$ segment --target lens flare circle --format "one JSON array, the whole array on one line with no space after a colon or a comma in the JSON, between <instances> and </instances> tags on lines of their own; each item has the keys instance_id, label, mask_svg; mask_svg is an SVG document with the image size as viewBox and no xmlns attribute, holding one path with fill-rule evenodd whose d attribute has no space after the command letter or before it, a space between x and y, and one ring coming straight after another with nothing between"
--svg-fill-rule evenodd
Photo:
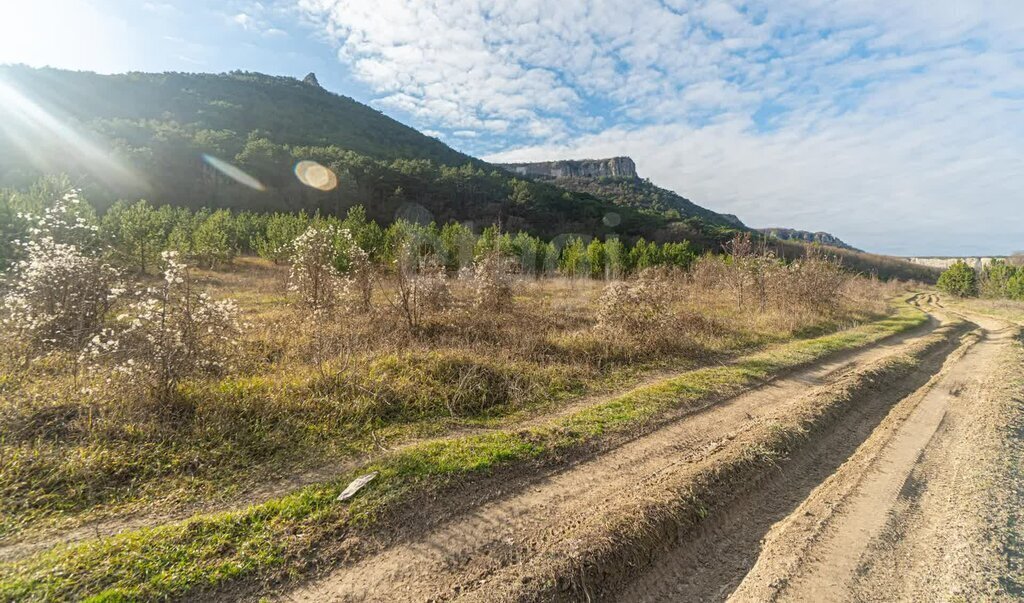
<instances>
[{"instance_id":1,"label":"lens flare circle","mask_svg":"<svg viewBox=\"0 0 1024 603\"><path fill-rule=\"evenodd\" d=\"M337 177L333 171L326 167L314 161L308 160L304 160L297 163L294 170L297 177L304 185L323 191L330 191L337 187L338 181Z\"/></svg>"},{"instance_id":2,"label":"lens flare circle","mask_svg":"<svg viewBox=\"0 0 1024 603\"><path fill-rule=\"evenodd\" d=\"M258 191L266 191L265 187L259 180L245 172L239 168L223 160L208 154L203 154L202 157L206 163L227 177L243 185Z\"/></svg>"}]
</instances>

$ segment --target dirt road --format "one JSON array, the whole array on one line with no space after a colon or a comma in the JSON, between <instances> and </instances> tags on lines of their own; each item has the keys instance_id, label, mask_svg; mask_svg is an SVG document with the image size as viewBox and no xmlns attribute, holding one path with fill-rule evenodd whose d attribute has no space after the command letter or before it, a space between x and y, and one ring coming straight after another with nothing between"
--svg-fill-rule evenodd
<instances>
[{"instance_id":1,"label":"dirt road","mask_svg":"<svg viewBox=\"0 0 1024 603\"><path fill-rule=\"evenodd\" d=\"M1006 418L993 409L989 423L966 420L982 398L997 400L985 377L1011 360L1011 330L977 321L981 328L973 336L960 340L966 329L949 326L891 342L821 364L686 417L602 455L545 475L488 503L421 530L411 525L400 541L359 562L341 565L280 598L299 601L426 600L725 600L864 598L865 593L920 593L916 586L896 590L879 571L864 573L862 559L903 554L898 547L944 550L937 541L944 538L939 511L923 513L919 509L934 506L948 517L964 518L956 507L986 496L976 488L971 499L960 496L980 454L987 459L1004 458L997 424ZM809 436L790 458L758 458L758 453L787 420L806 416ZM903 487L914 470L917 482L930 478L937 492ZM769 467L767 471L725 474L722 466L741 467ZM991 448L980 452L963 442L967 437L989 441ZM941 479L929 476L927 467L946 477L954 490L938 490ZM948 477L949 458L958 462L960 478ZM934 299L922 298L940 318L946 318ZM914 525L914 539L890 536ZM684 520L683 508L697 511L700 522ZM935 460L922 463L924 449L935 450ZM730 493L701 500L695 493ZM918 505L904 504L915 491ZM952 422L953 406L964 417ZM965 532L978 533L974 524L962 527ZM953 503L941 502L955 492Z\"/></svg>"},{"instance_id":2,"label":"dirt road","mask_svg":"<svg viewBox=\"0 0 1024 603\"><path fill-rule=\"evenodd\" d=\"M981 339L958 360L948 365L935 383L904 401L893 412L907 417L874 434L848 463L812 493L794 512L776 525L765 540L756 564L729 599L735 601L969 601L1017 600L1024 597L1021 582L1015 524L1021 507L1019 418L1022 395L1020 380L1022 367L1019 349L1013 345L1018 330L1003 322L971 314L982 330Z\"/></svg>"}]
</instances>

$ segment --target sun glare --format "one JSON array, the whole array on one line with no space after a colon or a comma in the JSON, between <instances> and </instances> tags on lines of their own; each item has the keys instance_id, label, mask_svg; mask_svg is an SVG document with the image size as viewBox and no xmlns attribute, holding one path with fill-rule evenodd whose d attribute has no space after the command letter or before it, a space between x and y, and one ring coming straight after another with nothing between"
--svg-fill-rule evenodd
<instances>
[{"instance_id":1,"label":"sun glare","mask_svg":"<svg viewBox=\"0 0 1024 603\"><path fill-rule=\"evenodd\" d=\"M266 191L265 186L257 179L236 166L214 156L207 154L201 156L206 163L224 175L241 184L257 191Z\"/></svg>"},{"instance_id":2,"label":"sun glare","mask_svg":"<svg viewBox=\"0 0 1024 603\"><path fill-rule=\"evenodd\" d=\"M323 191L329 191L334 189L338 183L337 177L333 171L326 167L314 161L305 160L297 163L295 167L295 173L298 179L305 185Z\"/></svg>"},{"instance_id":3,"label":"sun glare","mask_svg":"<svg viewBox=\"0 0 1024 603\"><path fill-rule=\"evenodd\" d=\"M86 168L92 175L105 184L120 187L129 186L135 188L146 186L144 180L136 173L121 163L107 152L82 135L66 120L57 117L5 81L0 80L0 132L14 142L17 147L43 171L53 169L44 159L45 153L41 148L56 144L64 147L69 160Z\"/></svg>"}]
</instances>

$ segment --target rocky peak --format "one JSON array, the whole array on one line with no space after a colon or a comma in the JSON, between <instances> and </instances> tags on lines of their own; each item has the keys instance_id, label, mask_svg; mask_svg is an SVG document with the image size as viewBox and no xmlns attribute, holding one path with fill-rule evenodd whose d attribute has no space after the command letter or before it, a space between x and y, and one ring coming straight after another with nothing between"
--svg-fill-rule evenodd
<instances>
[{"instance_id":1,"label":"rocky peak","mask_svg":"<svg viewBox=\"0 0 1024 603\"><path fill-rule=\"evenodd\" d=\"M321 87L316 76L314 72L310 72L302 79L303 83L317 87Z\"/></svg>"},{"instance_id":2,"label":"rocky peak","mask_svg":"<svg viewBox=\"0 0 1024 603\"><path fill-rule=\"evenodd\" d=\"M589 178L612 177L638 178L634 161L628 157L623 156L604 159L566 160L543 162L498 164L502 167L514 173L525 176L535 176L551 178Z\"/></svg>"}]
</instances>

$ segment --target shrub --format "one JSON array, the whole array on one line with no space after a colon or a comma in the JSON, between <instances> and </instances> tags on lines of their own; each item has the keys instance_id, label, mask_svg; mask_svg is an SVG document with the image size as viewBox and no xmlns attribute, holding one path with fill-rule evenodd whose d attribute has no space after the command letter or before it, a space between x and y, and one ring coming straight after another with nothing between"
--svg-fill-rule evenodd
<instances>
[{"instance_id":1,"label":"shrub","mask_svg":"<svg viewBox=\"0 0 1024 603\"><path fill-rule=\"evenodd\" d=\"M418 331L426 314L448 310L453 300L444 264L436 255L421 255L419 246L408 238L396 240L394 249L395 285L392 295L388 298L391 305L402 317L411 333Z\"/></svg>"},{"instance_id":2,"label":"shrub","mask_svg":"<svg viewBox=\"0 0 1024 603\"><path fill-rule=\"evenodd\" d=\"M95 225L91 224L90 212L82 207L76 191L71 191L57 200L39 216L25 215L27 239L18 243L21 259L13 266L3 301L4 314L3 325L7 332L28 345L32 350L77 349L98 330L110 306L121 292L117 285L119 275L111 266L85 253L82 248L97 248Z\"/></svg>"},{"instance_id":3,"label":"shrub","mask_svg":"<svg viewBox=\"0 0 1024 603\"><path fill-rule=\"evenodd\" d=\"M291 245L291 267L289 275L288 290L298 295L299 303L314 311L332 311L339 301L339 295L343 292L344 282L335 267L337 252L337 238L348 238L348 231L340 229L332 225L315 224L308 227L305 232L296 238Z\"/></svg>"},{"instance_id":4,"label":"shrub","mask_svg":"<svg viewBox=\"0 0 1024 603\"><path fill-rule=\"evenodd\" d=\"M414 278L418 293L415 301L425 310L432 312L442 312L450 308L453 302L453 297L451 291L444 264L435 256L428 256L421 260L418 272Z\"/></svg>"},{"instance_id":5,"label":"shrub","mask_svg":"<svg viewBox=\"0 0 1024 603\"><path fill-rule=\"evenodd\" d=\"M611 336L628 338L645 339L658 335L658 332L668 327L671 319L671 286L667 271L649 268L640 272L634 280L629 281L613 282L606 287L602 295L598 311L597 328Z\"/></svg>"},{"instance_id":6,"label":"shrub","mask_svg":"<svg viewBox=\"0 0 1024 603\"><path fill-rule=\"evenodd\" d=\"M505 311L511 306L513 295L512 277L511 273L512 267L509 259L498 251L491 251L486 253L478 260L474 270L475 298L475 305L479 308L497 312Z\"/></svg>"},{"instance_id":7,"label":"shrub","mask_svg":"<svg viewBox=\"0 0 1024 603\"><path fill-rule=\"evenodd\" d=\"M78 349L98 331L111 305L121 291L117 286L119 275L112 267L96 258L84 256L76 245L57 243L47 235L39 240L30 241L23 246L27 257L14 266L14 284L2 301L5 311L4 328L34 349Z\"/></svg>"},{"instance_id":8,"label":"shrub","mask_svg":"<svg viewBox=\"0 0 1024 603\"><path fill-rule=\"evenodd\" d=\"M105 359L115 358L115 373L146 384L159 400L166 400L179 380L198 374L213 372L223 367L240 330L237 308L231 300L214 301L206 294L196 290L187 265L179 261L177 252L166 252L161 255L165 265L163 282L160 286L147 289L139 300L129 305L117 319L118 326L96 335L83 352L83 359L98 368Z\"/></svg>"},{"instance_id":9,"label":"shrub","mask_svg":"<svg viewBox=\"0 0 1024 603\"><path fill-rule=\"evenodd\" d=\"M850 277L843 271L840 259L828 256L820 249L810 248L805 257L792 263L779 273L781 294L779 301L781 307L792 305L804 305L820 311L830 311L836 309L841 291Z\"/></svg>"},{"instance_id":10,"label":"shrub","mask_svg":"<svg viewBox=\"0 0 1024 603\"><path fill-rule=\"evenodd\" d=\"M977 295L978 290L977 285L977 275L974 269L962 261L957 261L940 275L936 286L942 291L954 296L963 297L971 297Z\"/></svg>"},{"instance_id":11,"label":"shrub","mask_svg":"<svg viewBox=\"0 0 1024 603\"><path fill-rule=\"evenodd\" d=\"M368 253L357 245L352 245L348 251L347 289L356 294L358 302L358 309L363 312L369 312L371 307L373 283L375 274L375 267Z\"/></svg>"}]
</instances>

